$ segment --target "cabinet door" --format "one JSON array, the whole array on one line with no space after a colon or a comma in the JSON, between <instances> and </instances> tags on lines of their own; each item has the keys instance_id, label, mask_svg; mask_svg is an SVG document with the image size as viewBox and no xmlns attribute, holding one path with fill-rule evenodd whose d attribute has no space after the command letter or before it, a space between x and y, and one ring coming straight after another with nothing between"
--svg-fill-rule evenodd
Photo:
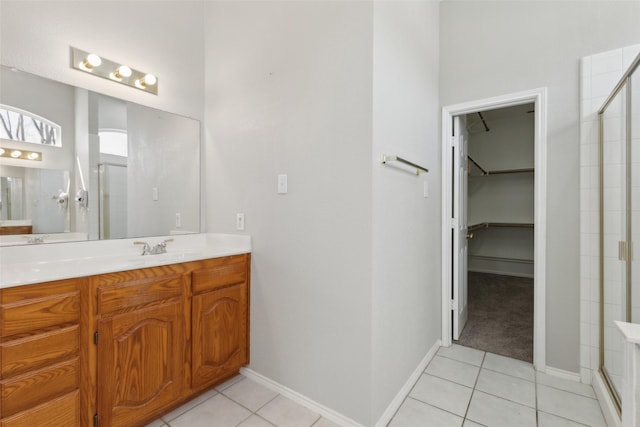
<instances>
[{"instance_id":1,"label":"cabinet door","mask_svg":"<svg viewBox=\"0 0 640 427\"><path fill-rule=\"evenodd\" d=\"M221 379L236 371L247 362L247 327L248 323L247 292L247 283L237 285L194 296L192 304L192 334L193 338L192 355L192 387L196 389Z\"/></svg>"},{"instance_id":2,"label":"cabinet door","mask_svg":"<svg viewBox=\"0 0 640 427\"><path fill-rule=\"evenodd\" d=\"M101 319L98 325L99 338L98 345L98 417L100 425L113 426L133 426L179 399L183 390L183 348L185 344L184 330L183 303L179 300Z\"/></svg>"}]
</instances>

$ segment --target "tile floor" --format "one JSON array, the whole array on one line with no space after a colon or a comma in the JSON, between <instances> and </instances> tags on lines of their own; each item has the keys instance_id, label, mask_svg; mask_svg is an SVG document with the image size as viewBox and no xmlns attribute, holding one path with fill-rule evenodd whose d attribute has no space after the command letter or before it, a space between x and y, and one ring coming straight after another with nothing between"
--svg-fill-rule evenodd
<instances>
[{"instance_id":1,"label":"tile floor","mask_svg":"<svg viewBox=\"0 0 640 427\"><path fill-rule=\"evenodd\" d=\"M607 427L591 386L535 372L531 364L462 346L454 345L448 348L440 348L391 421L388 427L526 427L530 426L549 427ZM239 375L148 425L149 427L336 427L335 423L242 375Z\"/></svg>"},{"instance_id":2,"label":"tile floor","mask_svg":"<svg viewBox=\"0 0 640 427\"><path fill-rule=\"evenodd\" d=\"M152 423L148 427L295 427L339 427L338 425L322 417L318 414L265 387L242 375L238 375L210 391L198 397Z\"/></svg>"},{"instance_id":3,"label":"tile floor","mask_svg":"<svg viewBox=\"0 0 640 427\"><path fill-rule=\"evenodd\" d=\"M389 427L476 427L480 426L495 427L582 427L586 426L606 427L606 423L591 386L536 372L531 364L517 360L457 345L447 348L441 347L390 422Z\"/></svg>"}]
</instances>

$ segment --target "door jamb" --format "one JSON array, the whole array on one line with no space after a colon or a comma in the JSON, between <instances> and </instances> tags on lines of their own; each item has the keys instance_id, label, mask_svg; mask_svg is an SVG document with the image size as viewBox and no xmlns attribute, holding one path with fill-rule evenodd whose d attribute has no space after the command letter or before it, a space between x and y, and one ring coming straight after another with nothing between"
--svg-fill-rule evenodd
<instances>
[{"instance_id":1,"label":"door jamb","mask_svg":"<svg viewBox=\"0 0 640 427\"><path fill-rule=\"evenodd\" d=\"M452 326L450 302L452 298L451 291L452 256L451 237L451 222L452 186L451 182L452 164L450 145L453 116L461 115L485 110L502 108L534 102L534 149L535 153L534 198L534 226L534 345L533 366L540 371L546 370L546 307L545 300L546 278L546 211L547 151L547 87L452 105L443 107L442 114L442 236L442 346L450 346L452 342Z\"/></svg>"}]
</instances>

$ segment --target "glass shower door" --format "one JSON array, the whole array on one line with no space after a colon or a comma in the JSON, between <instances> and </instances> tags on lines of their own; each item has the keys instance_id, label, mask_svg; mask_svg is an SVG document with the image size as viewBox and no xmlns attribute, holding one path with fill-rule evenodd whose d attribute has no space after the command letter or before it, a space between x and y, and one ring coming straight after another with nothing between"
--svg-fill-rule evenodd
<instances>
[{"instance_id":1,"label":"glass shower door","mask_svg":"<svg viewBox=\"0 0 640 427\"><path fill-rule=\"evenodd\" d=\"M628 116L630 120L629 130L631 166L629 171L632 190L631 191L631 223L632 231L631 233L633 242L640 242L640 73L637 68L629 80L630 88L628 92L630 99ZM631 264L631 282L629 291L630 309L631 323L640 323L640 256L637 255L638 247L632 248Z\"/></svg>"},{"instance_id":2,"label":"glass shower door","mask_svg":"<svg viewBox=\"0 0 640 427\"><path fill-rule=\"evenodd\" d=\"M627 213L629 200L627 183L628 161L626 130L626 93L623 89L613 98L600 118L601 122L602 202L601 208L602 216L602 248L601 277L602 281L601 300L601 369L619 403L622 388L623 358L623 341L614 321L627 321L627 284L630 271L629 258L629 233L631 229Z\"/></svg>"},{"instance_id":3,"label":"glass shower door","mask_svg":"<svg viewBox=\"0 0 640 427\"><path fill-rule=\"evenodd\" d=\"M640 55L638 55L599 112L600 128L601 191L600 208L601 227L600 266L601 289L600 296L600 369L619 407L622 400L623 352L624 340L614 321L640 323L640 257L633 242L640 242L640 71Z\"/></svg>"}]
</instances>

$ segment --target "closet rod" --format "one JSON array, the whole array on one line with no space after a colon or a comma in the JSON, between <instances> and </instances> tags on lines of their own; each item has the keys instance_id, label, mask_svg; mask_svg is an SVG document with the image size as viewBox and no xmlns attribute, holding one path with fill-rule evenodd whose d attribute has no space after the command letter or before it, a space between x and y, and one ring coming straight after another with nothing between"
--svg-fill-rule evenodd
<instances>
[{"instance_id":1,"label":"closet rod","mask_svg":"<svg viewBox=\"0 0 640 427\"><path fill-rule=\"evenodd\" d=\"M384 164L391 161L396 161L410 166L416 169L416 175L419 175L421 171L426 173L430 171L428 169L409 161L397 156L391 156L383 155L382 158L381 163Z\"/></svg>"},{"instance_id":2,"label":"closet rod","mask_svg":"<svg viewBox=\"0 0 640 427\"><path fill-rule=\"evenodd\" d=\"M484 126L486 132L490 131L490 130L481 112L476 113L478 114Z\"/></svg>"},{"instance_id":3,"label":"closet rod","mask_svg":"<svg viewBox=\"0 0 640 427\"><path fill-rule=\"evenodd\" d=\"M480 223L468 226L467 229L469 232L483 228L498 227L525 228L534 228L534 223L503 223L483 222L485 223Z\"/></svg>"},{"instance_id":4,"label":"closet rod","mask_svg":"<svg viewBox=\"0 0 640 427\"><path fill-rule=\"evenodd\" d=\"M490 173L483 168L473 159L469 156L467 156L467 159L473 163L483 174L483 175L487 175Z\"/></svg>"}]
</instances>

